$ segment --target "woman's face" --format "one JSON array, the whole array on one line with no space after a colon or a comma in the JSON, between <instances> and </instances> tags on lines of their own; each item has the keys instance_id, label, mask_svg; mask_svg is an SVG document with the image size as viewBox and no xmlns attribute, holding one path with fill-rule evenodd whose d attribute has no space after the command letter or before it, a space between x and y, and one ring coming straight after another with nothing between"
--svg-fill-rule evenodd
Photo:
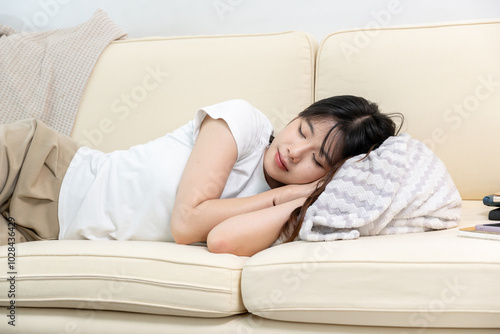
<instances>
[{"instance_id":1,"label":"woman's face","mask_svg":"<svg viewBox=\"0 0 500 334\"><path fill-rule=\"evenodd\" d=\"M327 163L325 157L320 154L320 149L325 137L334 124L333 121L308 120L298 117L286 126L275 138L264 154L264 170L267 181L272 188L285 184L303 184L313 182L324 176L332 168Z\"/></svg>"}]
</instances>

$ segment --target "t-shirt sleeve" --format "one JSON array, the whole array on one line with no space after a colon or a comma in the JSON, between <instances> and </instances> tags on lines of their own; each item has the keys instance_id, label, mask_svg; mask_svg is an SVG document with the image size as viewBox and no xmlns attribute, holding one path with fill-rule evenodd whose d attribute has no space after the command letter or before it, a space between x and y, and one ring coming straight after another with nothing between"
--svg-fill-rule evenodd
<instances>
[{"instance_id":1,"label":"t-shirt sleeve","mask_svg":"<svg viewBox=\"0 0 500 334\"><path fill-rule=\"evenodd\" d=\"M242 159L254 151L255 146L260 144L259 142L263 134L269 131L272 127L267 117L249 103L243 100L230 100L202 108L197 111L194 122L195 129L193 135L195 141L199 133L200 127L203 120L208 115L214 119L222 119L227 123L236 143L238 152L238 160Z\"/></svg>"}]
</instances>

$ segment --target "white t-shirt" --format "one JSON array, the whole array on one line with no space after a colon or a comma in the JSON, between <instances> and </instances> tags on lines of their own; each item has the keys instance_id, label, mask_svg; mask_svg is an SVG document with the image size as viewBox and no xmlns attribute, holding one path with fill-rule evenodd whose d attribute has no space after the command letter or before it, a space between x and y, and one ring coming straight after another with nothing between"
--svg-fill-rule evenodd
<instances>
[{"instance_id":1,"label":"white t-shirt","mask_svg":"<svg viewBox=\"0 0 500 334\"><path fill-rule=\"evenodd\" d=\"M174 241L170 229L170 219L175 200L177 188L198 134L201 123L207 114L216 119L223 119L228 125L237 145L238 157L225 186L221 198L230 198L251 196L270 189L265 179L263 169L263 156L273 130L270 122L263 114L247 102L242 100L231 100L197 110L195 119L171 133L142 145L133 146L129 149L105 153L85 147L80 148L71 162L62 184L60 192L58 217L60 226L59 239Z\"/></svg>"}]
</instances>

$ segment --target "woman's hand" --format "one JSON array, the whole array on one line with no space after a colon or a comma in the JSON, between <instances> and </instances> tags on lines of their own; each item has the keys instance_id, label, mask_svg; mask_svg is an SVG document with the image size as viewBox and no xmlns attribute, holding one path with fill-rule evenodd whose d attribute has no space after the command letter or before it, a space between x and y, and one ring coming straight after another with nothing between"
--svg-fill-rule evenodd
<instances>
[{"instance_id":1,"label":"woman's hand","mask_svg":"<svg viewBox=\"0 0 500 334\"><path fill-rule=\"evenodd\" d=\"M286 185L279 188L281 190L274 198L274 204L278 205L289 202L295 200L299 198L306 198L314 192L317 188L319 180L310 183L304 184L298 184Z\"/></svg>"},{"instance_id":2,"label":"woman's hand","mask_svg":"<svg viewBox=\"0 0 500 334\"><path fill-rule=\"evenodd\" d=\"M267 248L273 244L279 237L283 226L287 221L292 211L298 207L302 206L307 197L301 197L279 205L231 217L214 227L208 235L207 244L209 251L216 253L225 253L234 254L240 256L252 256L258 252Z\"/></svg>"}]
</instances>

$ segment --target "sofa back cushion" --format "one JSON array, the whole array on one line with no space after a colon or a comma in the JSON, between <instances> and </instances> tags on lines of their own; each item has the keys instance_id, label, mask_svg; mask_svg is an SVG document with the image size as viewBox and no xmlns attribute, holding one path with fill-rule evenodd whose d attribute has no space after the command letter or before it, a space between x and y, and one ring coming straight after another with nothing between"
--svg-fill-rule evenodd
<instances>
[{"instance_id":1,"label":"sofa back cushion","mask_svg":"<svg viewBox=\"0 0 500 334\"><path fill-rule=\"evenodd\" d=\"M316 87L316 100L333 95L349 94L362 96L378 103L384 113L399 112L405 115L403 131L424 142L440 156L450 172L463 199L480 199L484 196L500 189L500 155L494 153L500 125L500 22L485 22L470 24L456 24L436 26L344 31L331 34L323 42L318 52Z\"/></svg>"},{"instance_id":2,"label":"sofa back cushion","mask_svg":"<svg viewBox=\"0 0 500 334\"><path fill-rule=\"evenodd\" d=\"M210 36L132 39L112 42L102 54L88 82L71 136L81 143L106 152L117 149L124 149L159 137L192 119L199 108L226 100L240 98L248 101L268 116L278 130L299 112L313 102L314 65L317 47L316 41L304 32L287 32L271 34L249 35Z\"/></svg>"}]
</instances>

